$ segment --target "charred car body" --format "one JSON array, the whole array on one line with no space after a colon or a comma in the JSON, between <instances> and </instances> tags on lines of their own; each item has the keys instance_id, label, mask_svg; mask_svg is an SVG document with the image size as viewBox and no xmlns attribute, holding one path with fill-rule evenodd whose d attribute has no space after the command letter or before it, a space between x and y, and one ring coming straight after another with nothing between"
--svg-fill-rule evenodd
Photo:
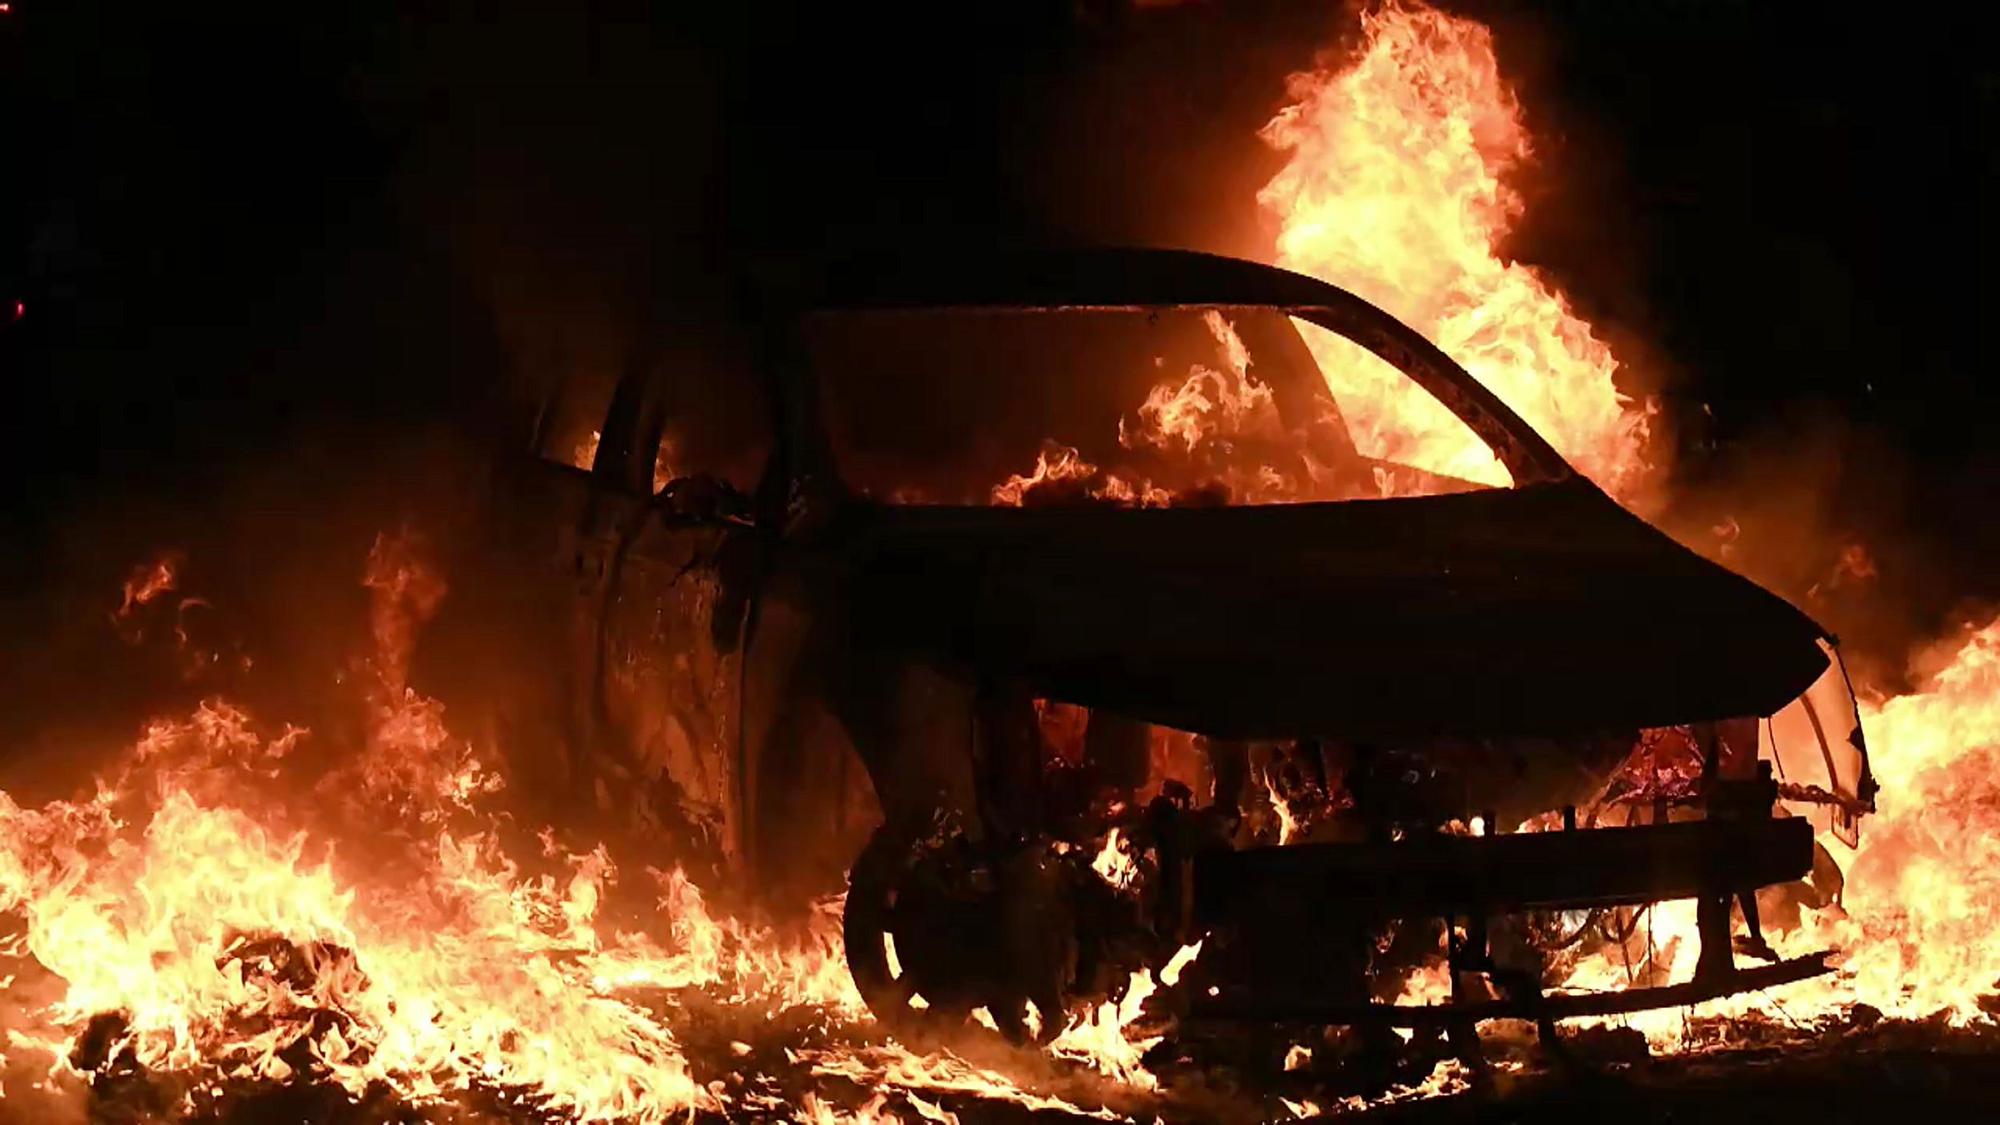
<instances>
[{"instance_id":1,"label":"charred car body","mask_svg":"<svg viewBox=\"0 0 2000 1125\"><path fill-rule=\"evenodd\" d=\"M763 409L731 422L754 439L705 460L701 364L649 361L596 402L545 415L536 440L547 456L517 480L517 530L563 567L563 739L632 791L653 794L650 816L700 833L746 882L781 895L811 888L849 859L846 946L857 985L884 1019L958 1018L979 1005L1013 1028L1030 1000L1045 1013L1116 978L1118 968L1206 934L1198 1015L1321 1022L1452 1023L1500 1013L1545 1018L1677 1003L1822 972L1819 958L1739 968L1732 954L1732 904L1757 945L1755 891L1814 877L1814 826L1852 836L1872 790L1853 703L1825 632L1781 599L1683 548L1608 498L1493 395L1419 334L1343 290L1271 267L1177 251L1105 251L924 267L863 265L760 288L748 319ZM1499 486L1449 476L1366 447L1304 333L1343 338L1430 397L1505 470ZM1589 917L1672 897L1700 901L1702 950L1695 979L1602 995L1544 995L1541 986ZM1261 426L1167 441L1118 411L1189 352L1221 345ZM1418 946L1448 945L1454 1005L1397 1006L1388 932L1398 926ZM1116 438L992 489L1039 433L1110 420ZM1219 483L1218 457L1249 473Z\"/></svg>"}]
</instances>

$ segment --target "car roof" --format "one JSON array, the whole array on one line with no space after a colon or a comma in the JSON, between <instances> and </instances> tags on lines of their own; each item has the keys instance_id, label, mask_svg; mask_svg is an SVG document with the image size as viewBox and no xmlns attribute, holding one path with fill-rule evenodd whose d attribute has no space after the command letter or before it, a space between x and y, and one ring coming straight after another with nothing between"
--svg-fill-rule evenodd
<instances>
[{"instance_id":1,"label":"car roof","mask_svg":"<svg viewBox=\"0 0 2000 1125\"><path fill-rule=\"evenodd\" d=\"M1249 261L1187 250L1141 248L1100 248L1079 250L973 252L964 254L856 258L830 264L792 280L794 304L807 309L976 308L1034 309L1229 306L1305 307L1358 298L1309 277Z\"/></svg>"}]
</instances>

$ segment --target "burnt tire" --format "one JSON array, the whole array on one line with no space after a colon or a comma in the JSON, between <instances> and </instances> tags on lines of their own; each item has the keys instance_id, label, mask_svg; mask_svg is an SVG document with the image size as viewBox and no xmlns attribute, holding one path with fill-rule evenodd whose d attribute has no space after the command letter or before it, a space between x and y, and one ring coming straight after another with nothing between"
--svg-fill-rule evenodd
<instances>
[{"instance_id":1,"label":"burnt tire","mask_svg":"<svg viewBox=\"0 0 2000 1125\"><path fill-rule=\"evenodd\" d=\"M914 844L885 826L876 829L850 869L842 922L844 952L849 970L859 993L877 1019L892 1029L920 1027L933 1021L909 1004L917 990L908 976L892 973L886 943L892 933L898 893L911 865Z\"/></svg>"},{"instance_id":2,"label":"burnt tire","mask_svg":"<svg viewBox=\"0 0 2000 1125\"><path fill-rule=\"evenodd\" d=\"M1056 872L1031 849L1015 847L995 855L962 840L914 840L885 828L877 829L852 866L842 924L846 959L857 989L878 1020L893 1029L909 1032L963 1024L975 1008L984 1006L1004 1035L1019 1040L1028 1034L1021 1018L1030 999L1043 1014L1042 1035L1052 1034L1060 1020L1074 963L1074 920ZM892 972L885 938L895 934L901 972ZM912 1007L913 998L922 995L925 1007Z\"/></svg>"}]
</instances>

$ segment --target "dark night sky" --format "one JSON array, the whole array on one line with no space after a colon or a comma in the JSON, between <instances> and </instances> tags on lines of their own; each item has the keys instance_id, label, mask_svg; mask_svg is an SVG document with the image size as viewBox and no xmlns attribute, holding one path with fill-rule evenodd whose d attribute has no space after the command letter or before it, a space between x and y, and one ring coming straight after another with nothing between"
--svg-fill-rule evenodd
<instances>
[{"instance_id":1,"label":"dark night sky","mask_svg":"<svg viewBox=\"0 0 2000 1125\"><path fill-rule=\"evenodd\" d=\"M651 309L707 294L751 258L994 240L1171 243L1262 255L1252 193L1277 164L1253 134L1282 98L1282 78L1353 28L1337 3L1192 3L1131 11L1112 3L765 7L692 18L670 4L115 4L94 0L18 0L0 22L0 100L10 161L0 184L0 296L26 309L0 336L8 396L9 582L29 589L67 556L47 547L77 512L183 503L249 471L278 479L346 453L364 461L385 425L473 424L494 390L552 363L616 362ZM1899 26L1876 10L1704 0L1459 4L1493 24L1542 146L1533 219L1513 251L1547 268L1612 339L1667 379L1689 479L1725 475L1812 427L1839 483L1857 490L1856 528L1887 529L1920 546L1932 597L2000 594L1986 572L2000 550L1987 499L2000 476L1988 319L1994 288L1995 74L1979 30L1937 10Z\"/></svg>"}]
</instances>

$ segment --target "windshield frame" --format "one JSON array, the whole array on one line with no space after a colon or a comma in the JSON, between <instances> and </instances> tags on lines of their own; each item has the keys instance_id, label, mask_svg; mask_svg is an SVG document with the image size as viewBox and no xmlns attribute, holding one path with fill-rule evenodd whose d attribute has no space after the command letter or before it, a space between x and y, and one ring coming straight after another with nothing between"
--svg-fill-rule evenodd
<instances>
[{"instance_id":1,"label":"windshield frame","mask_svg":"<svg viewBox=\"0 0 2000 1125\"><path fill-rule=\"evenodd\" d=\"M775 287L759 304L767 313L782 309L784 328L769 337L776 443L761 494L776 502L806 483L845 491L832 449L815 371L808 357L803 328L808 317L849 312L962 312L1035 313L1272 310L1315 325L1359 345L1423 388L1490 448L1518 487L1576 479L1577 473L1537 431L1435 344L1386 312L1344 289L1300 274L1239 259L1175 250L1104 250L1064 254L955 259L927 264L882 259L849 264Z\"/></svg>"}]
</instances>

